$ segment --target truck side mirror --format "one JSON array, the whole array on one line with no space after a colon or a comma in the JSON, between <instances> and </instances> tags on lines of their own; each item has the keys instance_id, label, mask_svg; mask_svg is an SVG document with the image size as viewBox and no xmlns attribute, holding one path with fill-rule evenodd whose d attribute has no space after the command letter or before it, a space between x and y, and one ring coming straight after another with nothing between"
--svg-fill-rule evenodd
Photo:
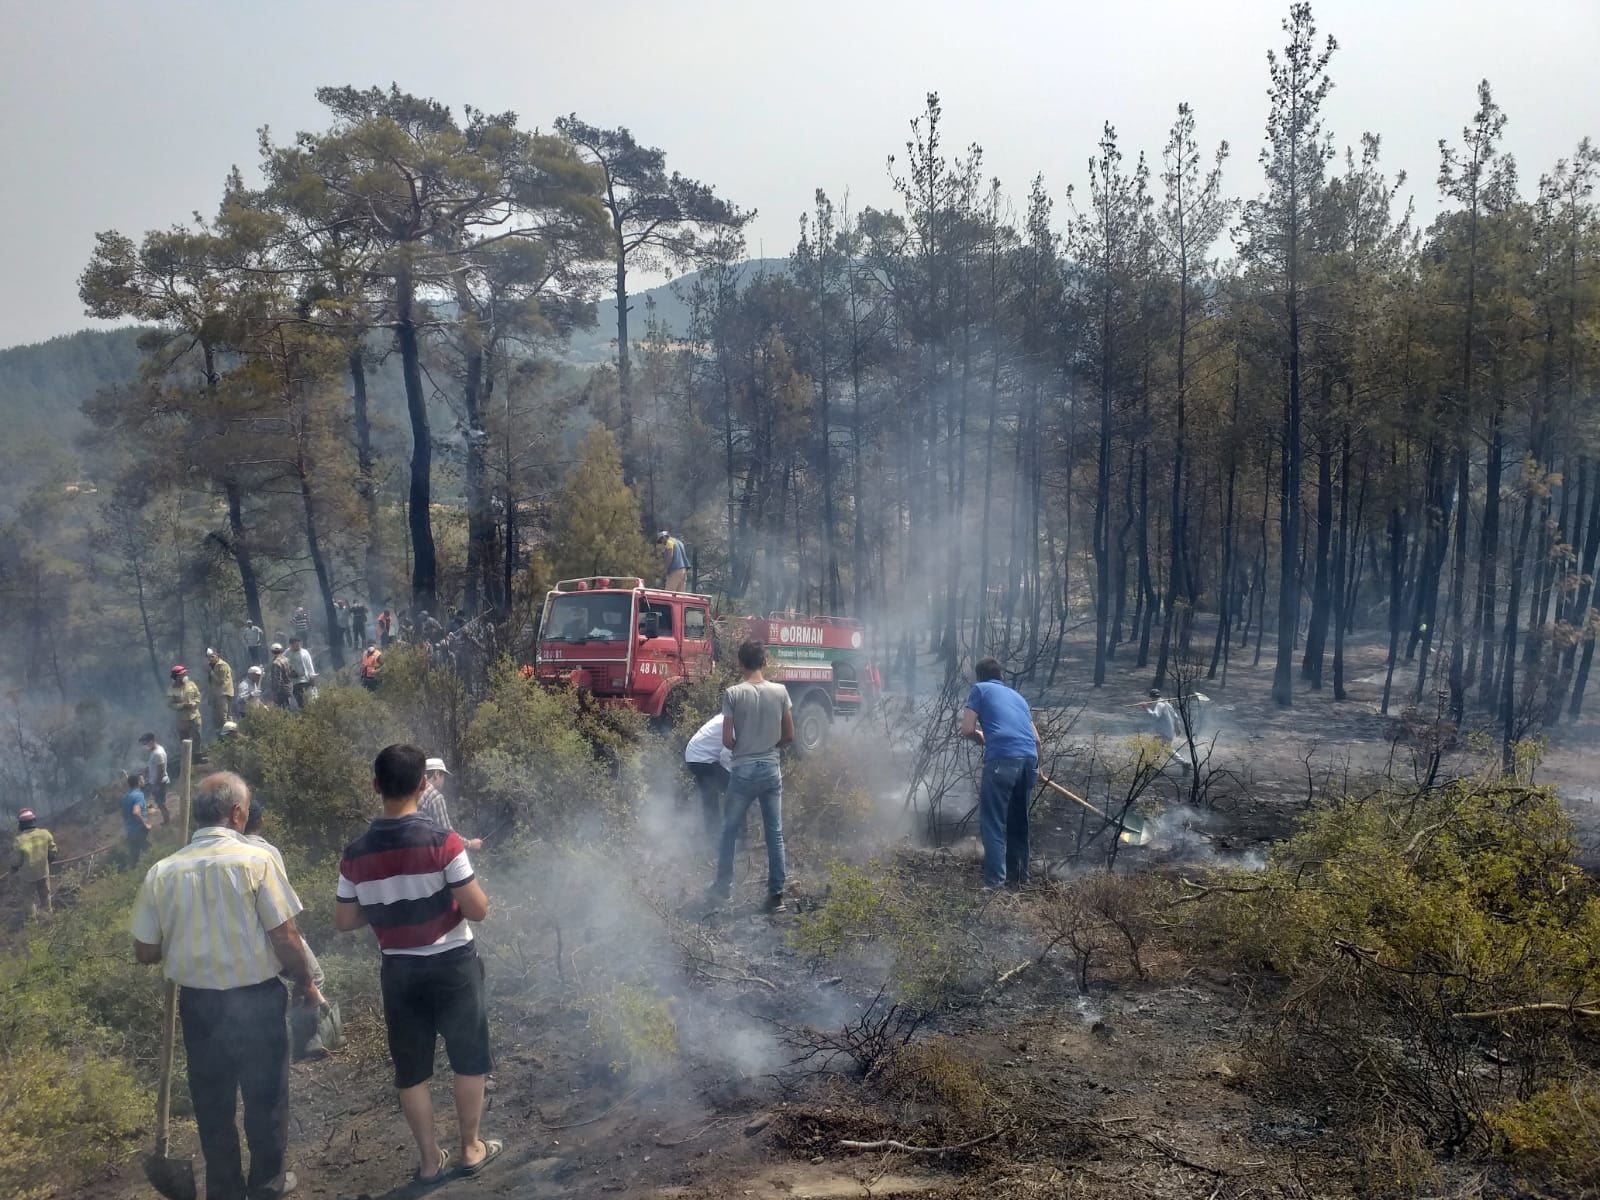
<instances>
[{"instance_id":1,"label":"truck side mirror","mask_svg":"<svg viewBox=\"0 0 1600 1200\"><path fill-rule=\"evenodd\" d=\"M640 637L650 639L660 636L660 617L658 613L650 612L643 615L640 621Z\"/></svg>"}]
</instances>

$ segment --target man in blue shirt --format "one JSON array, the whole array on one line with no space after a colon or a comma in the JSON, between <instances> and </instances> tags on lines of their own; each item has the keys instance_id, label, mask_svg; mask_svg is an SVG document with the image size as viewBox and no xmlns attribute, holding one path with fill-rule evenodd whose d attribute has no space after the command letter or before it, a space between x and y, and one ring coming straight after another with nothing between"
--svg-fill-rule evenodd
<instances>
[{"instance_id":1,"label":"man in blue shirt","mask_svg":"<svg viewBox=\"0 0 1600 1200\"><path fill-rule=\"evenodd\" d=\"M1028 704L1021 694L1003 682L1001 664L991 656L976 663L976 681L970 691L962 713L962 736L980 742L984 747L984 762L980 793L980 835L984 851L984 881L986 887L1021 886L1028 882L1029 838L1029 810L1036 779L1041 741Z\"/></svg>"},{"instance_id":2,"label":"man in blue shirt","mask_svg":"<svg viewBox=\"0 0 1600 1200\"><path fill-rule=\"evenodd\" d=\"M148 845L151 822L147 811L145 794L142 789L144 780L140 773L130 773L128 777L129 790L122 799L120 804L125 836L125 858L123 870L133 866L138 862Z\"/></svg>"}]
</instances>

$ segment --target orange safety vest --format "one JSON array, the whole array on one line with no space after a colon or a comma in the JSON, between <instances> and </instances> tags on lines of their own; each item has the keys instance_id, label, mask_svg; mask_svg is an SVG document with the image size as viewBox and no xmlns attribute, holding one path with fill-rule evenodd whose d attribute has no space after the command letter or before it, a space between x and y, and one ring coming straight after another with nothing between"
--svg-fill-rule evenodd
<instances>
[{"instance_id":1,"label":"orange safety vest","mask_svg":"<svg viewBox=\"0 0 1600 1200\"><path fill-rule=\"evenodd\" d=\"M371 679L377 676L381 668L381 651L372 650L364 653L361 670L363 678Z\"/></svg>"}]
</instances>

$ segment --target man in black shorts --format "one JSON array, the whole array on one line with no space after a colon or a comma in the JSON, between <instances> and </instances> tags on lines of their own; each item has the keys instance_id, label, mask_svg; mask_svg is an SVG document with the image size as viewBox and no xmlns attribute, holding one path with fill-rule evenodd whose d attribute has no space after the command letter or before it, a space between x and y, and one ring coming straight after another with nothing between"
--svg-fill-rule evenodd
<instances>
[{"instance_id":1,"label":"man in black shorts","mask_svg":"<svg viewBox=\"0 0 1600 1200\"><path fill-rule=\"evenodd\" d=\"M492 1066L484 992L484 967L477 954L470 922L486 918L489 901L474 874L461 838L452 830L442 829L416 811L425 784L423 750L399 743L382 750L374 761L374 791L381 797L385 813L347 847L340 868L336 925L343 932L371 924L383 954L381 986L389 1044L401 1106L421 1155L412 1183L432 1186L454 1173L472 1177L503 1151L503 1141L479 1137L487 1075ZM430 1088L437 1042L442 1035L454 1077L454 1098L461 1139L461 1166L453 1173L436 1136Z\"/></svg>"}]
</instances>

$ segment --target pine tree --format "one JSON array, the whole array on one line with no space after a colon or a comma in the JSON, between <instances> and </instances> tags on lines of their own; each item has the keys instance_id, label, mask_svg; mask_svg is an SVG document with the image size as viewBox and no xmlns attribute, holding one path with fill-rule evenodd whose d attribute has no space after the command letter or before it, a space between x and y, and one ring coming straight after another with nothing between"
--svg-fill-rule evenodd
<instances>
[{"instance_id":1,"label":"pine tree","mask_svg":"<svg viewBox=\"0 0 1600 1200\"><path fill-rule=\"evenodd\" d=\"M636 575L647 579L659 573L659 566L641 530L638 498L632 488L624 481L617 439L607 428L597 425L586 435L579 449L580 458L560 490L553 525L553 543L550 554L558 578L612 575Z\"/></svg>"}]
</instances>

